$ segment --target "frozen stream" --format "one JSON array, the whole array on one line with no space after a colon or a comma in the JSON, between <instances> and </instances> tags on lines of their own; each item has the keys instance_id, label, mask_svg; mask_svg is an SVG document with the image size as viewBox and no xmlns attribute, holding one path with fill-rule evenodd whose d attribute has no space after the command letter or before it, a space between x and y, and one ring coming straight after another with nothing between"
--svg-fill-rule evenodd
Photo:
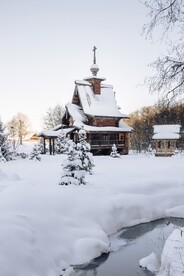
<instances>
[{"instance_id":1,"label":"frozen stream","mask_svg":"<svg viewBox=\"0 0 184 276\"><path fill-rule=\"evenodd\" d=\"M137 276L149 276L154 275L148 271L144 270L139 267L139 260L153 252L160 255L162 251L165 241L174 228L180 226L184 226L184 219L172 218L167 219L163 219L157 220L153 222L143 224L123 229L116 235L111 237L112 248L113 252L108 255L104 255L96 259L89 264L84 265L76 267L76 276Z\"/></svg>"}]
</instances>

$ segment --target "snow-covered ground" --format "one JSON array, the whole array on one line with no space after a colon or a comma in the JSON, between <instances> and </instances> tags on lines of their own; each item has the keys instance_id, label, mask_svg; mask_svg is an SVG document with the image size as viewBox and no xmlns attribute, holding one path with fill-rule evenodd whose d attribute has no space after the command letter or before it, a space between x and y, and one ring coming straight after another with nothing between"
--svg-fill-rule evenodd
<instances>
[{"instance_id":1,"label":"snow-covered ground","mask_svg":"<svg viewBox=\"0 0 184 276\"><path fill-rule=\"evenodd\" d=\"M110 250L109 236L123 227L137 224L169 216L175 216L184 217L184 157L179 156L174 158L152 157L131 154L120 158L112 158L108 156L94 156L95 165L94 174L87 176L88 184L79 186L64 186L58 185L62 170L61 164L66 156L62 155L53 156L43 155L41 162L25 159L21 159L0 164L0 275L7 276L58 276L64 274L64 270L68 268L66 275L70 275L72 265L84 263ZM163 276L171 274L159 274Z\"/></svg>"}]
</instances>

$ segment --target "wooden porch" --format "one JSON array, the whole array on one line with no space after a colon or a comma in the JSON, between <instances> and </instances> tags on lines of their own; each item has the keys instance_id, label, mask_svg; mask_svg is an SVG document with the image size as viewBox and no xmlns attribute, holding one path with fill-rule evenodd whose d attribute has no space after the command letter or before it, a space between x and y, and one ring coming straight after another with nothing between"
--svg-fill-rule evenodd
<instances>
[{"instance_id":1,"label":"wooden porch","mask_svg":"<svg viewBox=\"0 0 184 276\"><path fill-rule=\"evenodd\" d=\"M127 154L128 152L128 137L126 133L94 133L89 133L87 139L91 146L91 152L94 154L109 154L111 153L113 144L115 144L119 153L122 154Z\"/></svg>"}]
</instances>

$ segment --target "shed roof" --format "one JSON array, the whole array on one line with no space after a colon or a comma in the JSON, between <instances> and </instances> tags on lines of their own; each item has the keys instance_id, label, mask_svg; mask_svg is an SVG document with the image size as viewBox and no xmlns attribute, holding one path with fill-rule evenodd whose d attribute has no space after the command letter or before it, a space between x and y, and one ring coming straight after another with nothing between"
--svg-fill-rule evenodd
<instances>
[{"instance_id":1,"label":"shed roof","mask_svg":"<svg viewBox=\"0 0 184 276\"><path fill-rule=\"evenodd\" d=\"M177 124L173 124L171 125L154 125L153 127L154 129L154 133L152 138L155 140L158 139L179 139L180 137L180 133L181 125Z\"/></svg>"}]
</instances>

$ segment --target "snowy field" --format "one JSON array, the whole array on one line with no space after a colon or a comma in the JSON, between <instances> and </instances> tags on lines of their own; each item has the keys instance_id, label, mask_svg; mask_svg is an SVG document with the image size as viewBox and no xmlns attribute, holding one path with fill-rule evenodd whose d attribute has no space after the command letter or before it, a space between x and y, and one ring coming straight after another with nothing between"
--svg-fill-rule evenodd
<instances>
[{"instance_id":1,"label":"snowy field","mask_svg":"<svg viewBox=\"0 0 184 276\"><path fill-rule=\"evenodd\" d=\"M61 164L66 155L59 155L55 156L43 155L41 162L25 159L21 159L0 164L0 275L7 276L45 276L76 275L72 270L72 265L85 263L105 252L110 251L109 236L123 227L129 226L169 216L184 217L184 157L180 156L171 158L157 157L147 157L143 155L130 155L119 158L112 158L108 156L94 157L95 165L94 174L87 176L88 185L78 186L64 186L58 185L62 171ZM182 275L180 274L167 274L164 270L167 261L163 261L162 268L159 275ZM171 246L167 240L165 254L168 248L171 253ZM179 253L184 258L183 249Z\"/></svg>"}]
</instances>

